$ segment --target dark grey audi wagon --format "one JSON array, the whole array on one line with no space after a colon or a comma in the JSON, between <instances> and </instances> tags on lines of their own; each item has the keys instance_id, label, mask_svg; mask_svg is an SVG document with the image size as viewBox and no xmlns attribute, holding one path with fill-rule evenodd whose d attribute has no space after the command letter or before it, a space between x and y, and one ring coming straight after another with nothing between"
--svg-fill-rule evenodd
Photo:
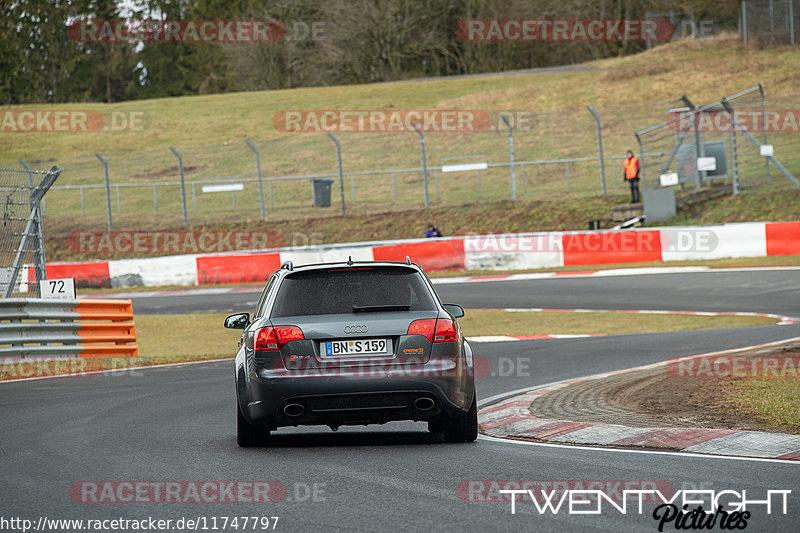
<instances>
[{"instance_id":1,"label":"dark grey audi wagon","mask_svg":"<svg viewBox=\"0 0 800 533\"><path fill-rule=\"evenodd\" d=\"M408 260L404 262L352 262L297 266L287 261L268 279L252 318L248 312L227 316L224 327L244 330L235 362L237 439L240 446L268 445L270 432L284 426L327 425L335 430L342 425L363 425L405 420L426 422L431 432L442 433L446 442L470 442L476 440L478 431L473 356L456 319L465 313L459 305L441 303L428 277L419 266Z\"/></svg>"}]
</instances>

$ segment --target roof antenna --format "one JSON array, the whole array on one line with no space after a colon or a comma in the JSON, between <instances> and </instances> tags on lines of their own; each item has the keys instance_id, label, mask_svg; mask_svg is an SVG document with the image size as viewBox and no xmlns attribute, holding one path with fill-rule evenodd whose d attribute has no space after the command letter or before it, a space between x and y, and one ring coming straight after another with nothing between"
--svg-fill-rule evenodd
<instances>
[{"instance_id":1,"label":"roof antenna","mask_svg":"<svg viewBox=\"0 0 800 533\"><path fill-rule=\"evenodd\" d=\"M406 259L406 263L407 265L411 265L411 261L409 256L407 254Z\"/></svg>"},{"instance_id":2,"label":"roof antenna","mask_svg":"<svg viewBox=\"0 0 800 533\"><path fill-rule=\"evenodd\" d=\"M353 261L351 256L348 256L348 260L347 262L348 266L352 266L353 265Z\"/></svg>"}]
</instances>

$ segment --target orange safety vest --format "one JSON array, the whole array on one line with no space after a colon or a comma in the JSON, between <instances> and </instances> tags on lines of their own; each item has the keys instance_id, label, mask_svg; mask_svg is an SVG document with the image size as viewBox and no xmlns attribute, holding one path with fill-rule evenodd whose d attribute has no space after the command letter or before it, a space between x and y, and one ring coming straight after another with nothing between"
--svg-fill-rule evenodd
<instances>
[{"instance_id":1,"label":"orange safety vest","mask_svg":"<svg viewBox=\"0 0 800 533\"><path fill-rule=\"evenodd\" d=\"M625 173L625 179L628 180L635 178L640 167L638 158L635 156L626 159L624 163Z\"/></svg>"}]
</instances>

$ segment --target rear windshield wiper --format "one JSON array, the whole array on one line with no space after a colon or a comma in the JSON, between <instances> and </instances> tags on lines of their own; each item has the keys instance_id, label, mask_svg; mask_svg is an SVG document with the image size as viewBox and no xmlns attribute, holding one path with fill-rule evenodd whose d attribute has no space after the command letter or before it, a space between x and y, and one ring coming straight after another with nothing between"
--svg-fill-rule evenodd
<instances>
[{"instance_id":1,"label":"rear windshield wiper","mask_svg":"<svg viewBox=\"0 0 800 533\"><path fill-rule=\"evenodd\" d=\"M408 311L411 309L411 305L391 304L393 305L353 305L353 313L363 312L386 311Z\"/></svg>"}]
</instances>

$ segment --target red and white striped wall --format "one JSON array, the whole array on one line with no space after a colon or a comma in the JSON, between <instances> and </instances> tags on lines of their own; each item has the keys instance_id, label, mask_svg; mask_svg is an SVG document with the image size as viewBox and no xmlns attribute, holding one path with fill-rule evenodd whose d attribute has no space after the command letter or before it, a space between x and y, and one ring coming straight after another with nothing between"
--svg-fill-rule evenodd
<instances>
[{"instance_id":1,"label":"red and white striped wall","mask_svg":"<svg viewBox=\"0 0 800 533\"><path fill-rule=\"evenodd\" d=\"M326 245L222 254L199 254L75 263L53 263L47 265L47 278L75 278L79 287L123 287L177 285L185 286L224 283L263 281L285 261L304 264L347 260L350 256L354 261L373 260L403 261L407 255L427 271L458 270L506 270L548 268L573 265L630 264L658 261L671 261L790 255L800 255L800 221L786 222L738 223L707 226L650 228L644 229L461 236L455 237ZM29 280L34 275L29 269Z\"/></svg>"}]
</instances>

